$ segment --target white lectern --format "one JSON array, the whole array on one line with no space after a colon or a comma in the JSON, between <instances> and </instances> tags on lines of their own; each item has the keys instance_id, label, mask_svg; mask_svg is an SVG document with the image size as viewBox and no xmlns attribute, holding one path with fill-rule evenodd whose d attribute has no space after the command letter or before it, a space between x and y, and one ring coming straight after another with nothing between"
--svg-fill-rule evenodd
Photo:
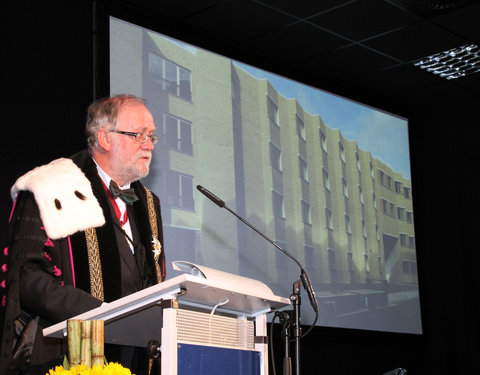
<instances>
[{"instance_id":1,"label":"white lectern","mask_svg":"<svg viewBox=\"0 0 480 375\"><path fill-rule=\"evenodd\" d=\"M288 306L291 301L287 298L275 296L269 287L261 282L182 261L173 262L175 269L186 273L72 318L86 320L100 319L105 321L105 343L145 347L151 339L161 342L161 366L162 374L177 375L195 374L236 375L268 375L267 313ZM66 320L43 330L43 335L51 337L62 337L66 335Z\"/></svg>"}]
</instances>

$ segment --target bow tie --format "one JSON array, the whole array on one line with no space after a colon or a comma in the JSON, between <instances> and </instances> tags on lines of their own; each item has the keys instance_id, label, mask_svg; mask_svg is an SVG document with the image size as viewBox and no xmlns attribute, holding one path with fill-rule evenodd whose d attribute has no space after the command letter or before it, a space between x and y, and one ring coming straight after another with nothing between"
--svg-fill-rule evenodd
<instances>
[{"instance_id":1,"label":"bow tie","mask_svg":"<svg viewBox=\"0 0 480 375\"><path fill-rule=\"evenodd\" d=\"M111 179L110 186L110 190L114 198L118 197L126 203L126 204L131 205L138 199L137 195L135 193L133 188L125 189L121 189L118 185L117 183L112 180Z\"/></svg>"}]
</instances>

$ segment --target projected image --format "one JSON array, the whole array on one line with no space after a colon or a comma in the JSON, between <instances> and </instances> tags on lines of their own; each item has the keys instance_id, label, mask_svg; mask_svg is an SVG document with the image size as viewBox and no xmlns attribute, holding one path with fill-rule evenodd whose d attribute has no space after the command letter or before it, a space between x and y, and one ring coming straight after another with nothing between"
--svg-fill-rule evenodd
<instances>
[{"instance_id":1,"label":"projected image","mask_svg":"<svg viewBox=\"0 0 480 375\"><path fill-rule=\"evenodd\" d=\"M111 17L110 24L110 54L111 94L130 93L144 97L155 119L159 141L155 148L150 175L143 182L161 198L168 269L167 278L177 275L169 263L175 260L183 260L262 281L278 295L288 297L300 273L299 266L226 210L215 205L194 187L202 185L223 200L227 206L296 257L309 274L319 302L319 318L316 325L422 334L419 301L407 120L258 69ZM314 320L314 313L305 294L302 306L302 324L308 325Z\"/></svg>"}]
</instances>

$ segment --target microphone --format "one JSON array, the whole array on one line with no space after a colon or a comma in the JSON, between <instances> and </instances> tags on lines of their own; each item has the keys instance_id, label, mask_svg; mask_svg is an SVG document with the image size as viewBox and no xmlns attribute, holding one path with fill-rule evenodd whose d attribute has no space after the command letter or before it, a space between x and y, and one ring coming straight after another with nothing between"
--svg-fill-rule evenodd
<instances>
[{"instance_id":1,"label":"microphone","mask_svg":"<svg viewBox=\"0 0 480 375\"><path fill-rule=\"evenodd\" d=\"M207 189L200 185L197 185L197 189L209 199L220 207L227 210L235 216L241 221L248 226L257 233L294 261L299 267L301 271L301 275L300 276L303 286L306 291L313 309L318 314L318 304L314 290L308 275L302 266L294 256L285 250L268 237L263 233L253 226L243 218L229 208L225 203L225 202L218 197Z\"/></svg>"},{"instance_id":2,"label":"microphone","mask_svg":"<svg viewBox=\"0 0 480 375\"><path fill-rule=\"evenodd\" d=\"M201 185L197 185L197 189L208 198L217 205L222 208L225 207L225 202L212 193Z\"/></svg>"}]
</instances>

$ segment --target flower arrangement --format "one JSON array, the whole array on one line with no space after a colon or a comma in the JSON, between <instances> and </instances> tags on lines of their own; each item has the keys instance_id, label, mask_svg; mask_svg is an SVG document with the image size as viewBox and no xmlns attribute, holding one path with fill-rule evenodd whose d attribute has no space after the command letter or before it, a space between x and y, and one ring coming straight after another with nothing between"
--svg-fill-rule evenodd
<instances>
[{"instance_id":1,"label":"flower arrangement","mask_svg":"<svg viewBox=\"0 0 480 375\"><path fill-rule=\"evenodd\" d=\"M84 365L80 365L69 368L71 369L66 369L62 366L56 366L55 369L50 369L48 375L132 375L130 370L124 367L117 363L111 362L103 366L103 369L101 366L95 365L92 367L88 367Z\"/></svg>"},{"instance_id":2,"label":"flower arrangement","mask_svg":"<svg viewBox=\"0 0 480 375\"><path fill-rule=\"evenodd\" d=\"M104 322L100 320L85 321L72 319L67 321L68 359L66 356L62 366L56 366L55 369L51 369L44 375L132 375L130 370L115 362L108 363L105 359L104 354Z\"/></svg>"}]
</instances>

